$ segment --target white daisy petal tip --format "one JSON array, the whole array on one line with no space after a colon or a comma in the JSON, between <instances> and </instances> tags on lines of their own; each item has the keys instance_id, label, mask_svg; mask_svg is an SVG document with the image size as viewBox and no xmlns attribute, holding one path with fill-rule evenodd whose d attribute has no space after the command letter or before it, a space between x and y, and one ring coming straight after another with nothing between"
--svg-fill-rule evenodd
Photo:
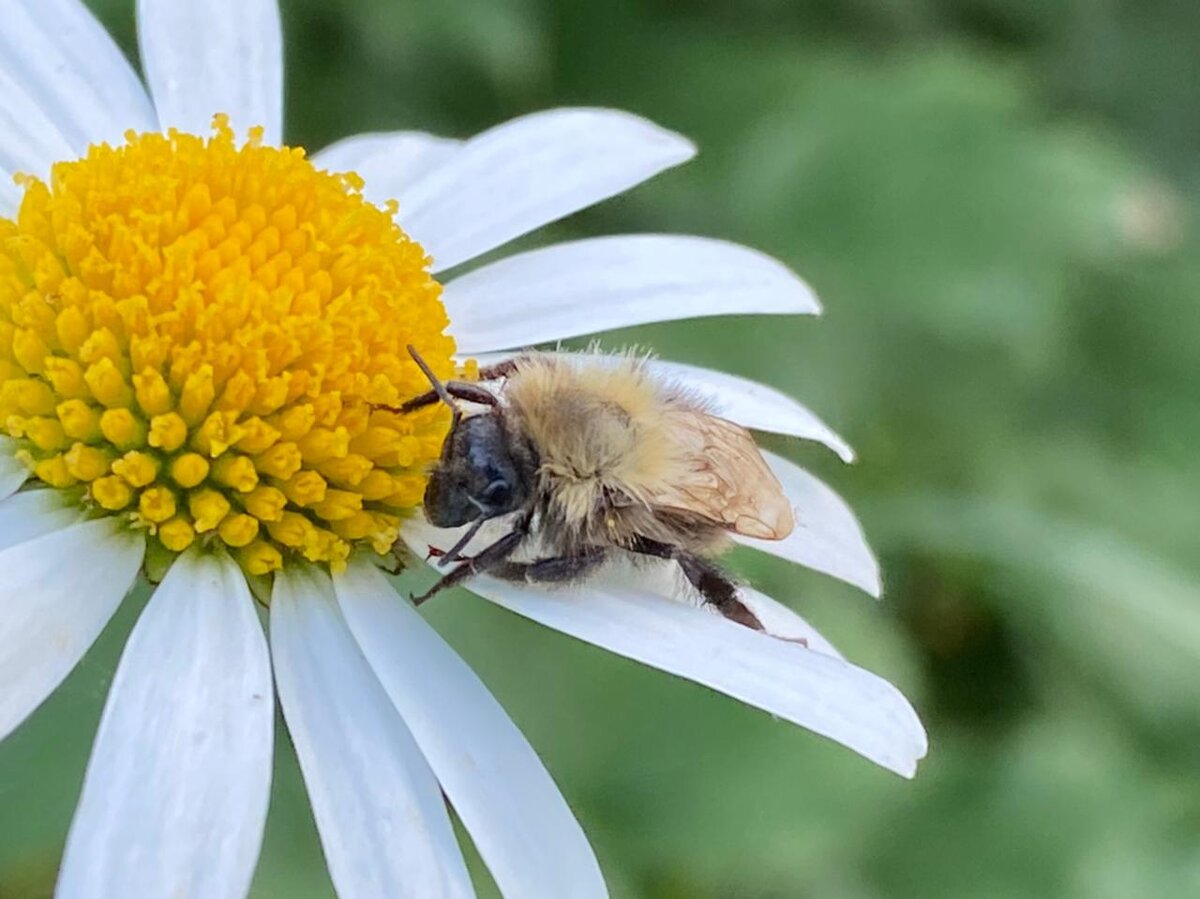
<instances>
[{"instance_id":1,"label":"white daisy petal tip","mask_svg":"<svg viewBox=\"0 0 1200 899\"><path fill-rule=\"evenodd\" d=\"M654 593L594 579L574 590L542 590L479 576L470 584L471 589L493 602L554 629L642 663L704 685L837 742L882 767L909 779L915 775L917 763L928 751L925 730L909 701L889 682L838 657L768 634L759 633L693 606Z\"/></svg>"},{"instance_id":2,"label":"white daisy petal tip","mask_svg":"<svg viewBox=\"0 0 1200 899\"><path fill-rule=\"evenodd\" d=\"M611 115L623 115L645 128L649 138L661 144L662 157L672 165L682 165L694 159L699 151L697 144L689 137L632 113L611 109L599 109L595 111Z\"/></svg>"},{"instance_id":3,"label":"white daisy petal tip","mask_svg":"<svg viewBox=\"0 0 1200 899\"><path fill-rule=\"evenodd\" d=\"M609 107L592 107L582 106L562 108L533 113L522 118L531 119L536 117L554 115L564 122L570 121L578 128L585 131L590 128L607 128L622 131L623 140L632 145L636 143L647 149L655 150L664 169L686 163L697 155L698 147L690 138L641 115L625 110Z\"/></svg>"},{"instance_id":4,"label":"white daisy petal tip","mask_svg":"<svg viewBox=\"0 0 1200 899\"><path fill-rule=\"evenodd\" d=\"M540 588L479 575L465 584L468 589L501 606L568 635L642 663L701 684L838 742L877 764L904 777L912 777L928 746L925 731L913 707L898 689L884 679L845 660L824 638L793 612L755 590L744 590L743 597L754 611L764 613L768 634L760 633L672 596L666 571L652 568L634 574L619 567L596 575L573 588ZM445 549L454 543L460 531L438 529L414 519L402 529L402 537L413 553L422 558L430 546ZM485 543L493 533L476 538Z\"/></svg>"},{"instance_id":5,"label":"white daisy petal tip","mask_svg":"<svg viewBox=\"0 0 1200 899\"><path fill-rule=\"evenodd\" d=\"M884 587L878 563L876 561L875 574L874 579L865 586L864 589L874 600L882 600L884 597Z\"/></svg>"}]
</instances>

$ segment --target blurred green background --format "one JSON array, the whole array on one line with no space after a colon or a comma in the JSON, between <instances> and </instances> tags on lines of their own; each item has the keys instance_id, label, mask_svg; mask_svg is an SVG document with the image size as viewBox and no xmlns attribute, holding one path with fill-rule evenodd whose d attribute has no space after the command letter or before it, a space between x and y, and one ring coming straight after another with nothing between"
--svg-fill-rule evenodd
<instances>
[{"instance_id":1,"label":"blurred green background","mask_svg":"<svg viewBox=\"0 0 1200 899\"><path fill-rule=\"evenodd\" d=\"M887 594L880 605L828 579L742 552L733 564L765 590L801 610L853 659L899 683L924 715L933 747L916 780L909 784L826 742L731 701L537 627L460 592L431 605L429 617L484 677L539 750L590 835L616 897L787 899L794 897L1200 897L1200 400L1200 265L1195 224L1200 173L1200 6L1192 0L848 0L844 2L613 0L604 4L543 0L286 0L288 141L315 149L349 132L413 128L463 137L513 115L562 103L626 107L694 137L699 160L535 238L640 230L689 231L744 241L785 259L816 286L828 309L823 320L707 320L606 335L607 346L642 341L666 357L717 366L781 386L811 404L853 443L862 461L847 469L819 447L771 441L829 481L852 502L882 560ZM0 749L0 899L48 897L100 707L137 604L132 602L64 687ZM280 729L279 767L255 897L332 897L293 755ZM88 0L132 55L134 0Z\"/></svg>"}]
</instances>

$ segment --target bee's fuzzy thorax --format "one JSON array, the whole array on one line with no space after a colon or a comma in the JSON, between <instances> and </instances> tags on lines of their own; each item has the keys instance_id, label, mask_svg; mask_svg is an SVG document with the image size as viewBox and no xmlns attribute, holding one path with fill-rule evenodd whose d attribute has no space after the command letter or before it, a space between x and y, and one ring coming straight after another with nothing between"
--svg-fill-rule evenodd
<instances>
[{"instance_id":1,"label":"bee's fuzzy thorax","mask_svg":"<svg viewBox=\"0 0 1200 899\"><path fill-rule=\"evenodd\" d=\"M624 495L645 504L649 486L670 480L680 461L661 417L664 406L682 403L684 399L649 374L641 358L633 356L608 357L598 366L595 354L581 354L577 361L533 354L521 358L517 376L511 379L505 394L511 411L540 453L539 479L542 494L552 498L549 515L571 530L596 526L592 519L609 496ZM618 521L608 521L606 538L622 542Z\"/></svg>"},{"instance_id":2,"label":"bee's fuzzy thorax","mask_svg":"<svg viewBox=\"0 0 1200 899\"><path fill-rule=\"evenodd\" d=\"M569 583L626 552L636 559L670 560L708 603L734 622L762 630L759 619L738 599L736 585L714 561L734 533L761 539L784 539L794 528L793 508L748 430L711 412L696 396L655 375L646 358L635 354L607 355L594 352L575 354L528 352L489 368L481 382L504 382L498 391L483 391L466 382L447 382L441 393L482 406L486 410L456 421L426 493L427 513L451 526L476 520L467 538L484 522L513 514L511 531L444 576L420 601L482 569L506 579L546 583ZM435 402L439 394L432 392L421 402Z\"/></svg>"}]
</instances>

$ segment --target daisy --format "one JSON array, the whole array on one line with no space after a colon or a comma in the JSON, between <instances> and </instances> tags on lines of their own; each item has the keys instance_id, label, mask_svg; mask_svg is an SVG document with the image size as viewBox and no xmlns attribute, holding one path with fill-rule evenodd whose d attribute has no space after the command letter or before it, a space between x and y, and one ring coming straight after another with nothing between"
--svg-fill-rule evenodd
<instances>
[{"instance_id":1,"label":"daisy","mask_svg":"<svg viewBox=\"0 0 1200 899\"><path fill-rule=\"evenodd\" d=\"M439 275L552 221L630 188L694 154L687 140L628 113L568 108L525 116L463 142L409 132L350 137L311 158L282 144L282 39L276 0L139 0L138 21L145 85L79 0L0 0L0 586L0 738L15 729L72 670L140 576L157 584L124 649L101 720L56 887L59 897L245 896L261 844L271 773L274 698L277 694L303 772L332 880L341 897L473 896L443 796L451 803L506 897L594 897L607 891L582 830L535 754L479 680L396 591L378 566L401 539L422 551L450 538L426 527L419 512L425 474L449 426L443 408L402 417L382 410L424 391L426 382L403 350L411 343L443 378L464 358L650 321L720 314L819 312L810 290L778 261L715 239L659 235L594 238L519 254L441 282ZM885 681L848 663L790 610L747 588L744 598L775 636L805 638L808 647L746 630L647 583L625 584L615 574L567 591L544 591L479 578L470 585L480 595L566 633L699 682L818 732L907 777L925 751L925 735L908 702ZM851 512L829 488L782 458L771 458L801 523L788 541L747 543L879 593L878 569ZM822 441L848 460L851 450L807 409L769 388L705 369L655 361L655 370L709 395L718 410L746 426Z\"/></svg>"}]
</instances>

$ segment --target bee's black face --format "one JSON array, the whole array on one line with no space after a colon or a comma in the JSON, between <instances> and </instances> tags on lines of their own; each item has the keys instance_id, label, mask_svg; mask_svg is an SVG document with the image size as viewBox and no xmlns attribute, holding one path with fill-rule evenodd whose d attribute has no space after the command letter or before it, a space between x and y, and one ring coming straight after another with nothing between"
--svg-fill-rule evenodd
<instances>
[{"instance_id":1,"label":"bee's black face","mask_svg":"<svg viewBox=\"0 0 1200 899\"><path fill-rule=\"evenodd\" d=\"M537 465L531 449L513 439L506 429L499 410L462 419L445 439L440 462L431 475L424 497L425 514L430 523L439 527L457 527L482 518L493 518L522 508L528 502Z\"/></svg>"}]
</instances>

